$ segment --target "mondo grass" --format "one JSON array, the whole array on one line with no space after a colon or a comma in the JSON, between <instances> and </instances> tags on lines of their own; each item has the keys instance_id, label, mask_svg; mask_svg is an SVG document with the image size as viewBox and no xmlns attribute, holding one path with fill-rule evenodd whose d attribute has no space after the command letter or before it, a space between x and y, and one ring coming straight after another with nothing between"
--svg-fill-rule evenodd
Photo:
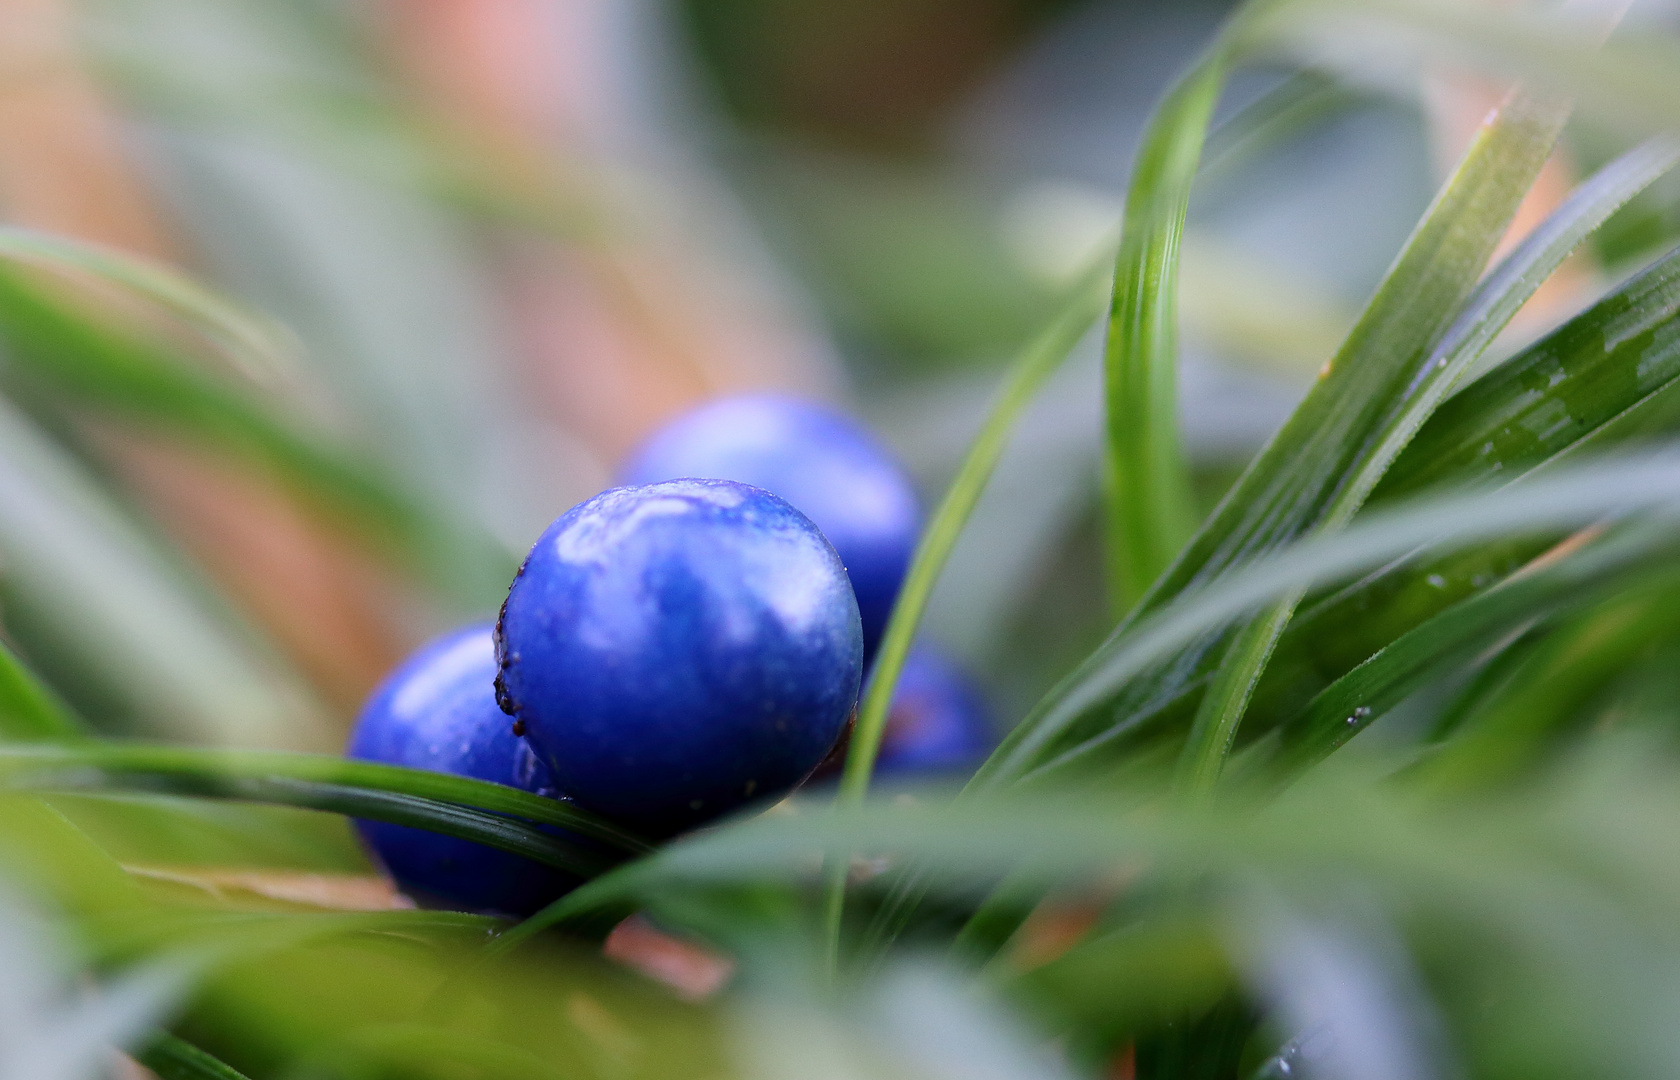
<instances>
[{"instance_id":1,"label":"mondo grass","mask_svg":"<svg viewBox=\"0 0 1680 1080\"><path fill-rule=\"evenodd\" d=\"M654 843L573 803L477 780L326 755L136 741L60 663L128 603L107 567L0 553L7 616L32 614L18 574L85 575L80 608L0 651L0 1077L81 1080L115 1046L164 1079L912 1076L1207 1078L1667 1077L1680 1065L1680 461L1680 249L1650 225L1644 265L1584 296L1536 341L1504 345L1518 311L1634 199L1672 199L1662 182L1680 161L1680 41L1640 27L1604 35L1620 4L1564 12L1431 0L1261 0L1239 5L1163 96L1141 132L1113 259L1068 289L1060 312L1016 355L924 530L861 698L839 782ZM110 449L75 425L112 421L258 465L420 592L427 612L485 612L515 573L503 545L395 463L368 464L355 438L307 423L283 392L298 344L276 322L172 270L44 233L0 228L0 327L6 394L101 497L104 517L162 546L138 502L112 494ZM1460 65L1521 82L1482 128L1392 261L1349 334L1275 434L1226 485L1186 441L1180 421L1179 261L1201 173L1240 200L1247 165L1385 89L1338 75L1374 50L1402 65ZM1092 531L1046 562L1044 593L1074 588L1098 632L1029 624L1071 655L966 786L876 781L899 680L945 569L1027 409L1094 325L1104 332ZM370 875L341 818L379 820L477 842L573 872L584 883L526 920L410 910ZM553 233L566 200L430 157L406 187L509 228L536 217ZM1588 129L1617 147L1514 244L1501 246L1549 161ZM1214 122L1233 75L1266 65L1290 72L1223 126ZM156 709L206 659L193 654L130 692ZM201 626L218 626L195 578L158 572ZM0 491L0 520L45 521L21 489ZM356 81L338 97L393 123L382 97ZM269 645L256 630L230 654L255 672ZM299 40L350 32L328 18ZM323 108L340 140L354 118Z\"/></svg>"}]
</instances>

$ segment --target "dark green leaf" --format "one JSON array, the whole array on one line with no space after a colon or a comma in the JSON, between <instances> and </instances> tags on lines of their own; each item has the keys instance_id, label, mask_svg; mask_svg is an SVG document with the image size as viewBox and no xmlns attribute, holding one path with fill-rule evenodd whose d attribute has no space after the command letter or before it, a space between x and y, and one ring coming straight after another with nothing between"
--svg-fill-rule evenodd
<instances>
[{"instance_id":1,"label":"dark green leaf","mask_svg":"<svg viewBox=\"0 0 1680 1080\"><path fill-rule=\"evenodd\" d=\"M428 829L485 843L593 876L611 861L604 854L560 837L538 826L548 826L578 833L625 855L647 850L645 843L571 805L500 785L449 775L326 756L272 752L230 752L89 742L69 747L0 747L0 772L13 786L47 790L130 790L241 799L319 809Z\"/></svg>"},{"instance_id":2,"label":"dark green leaf","mask_svg":"<svg viewBox=\"0 0 1680 1080\"><path fill-rule=\"evenodd\" d=\"M82 726L64 704L26 668L8 646L0 642L0 736L9 739L51 739L73 738L81 734Z\"/></svg>"},{"instance_id":3,"label":"dark green leaf","mask_svg":"<svg viewBox=\"0 0 1680 1080\"><path fill-rule=\"evenodd\" d=\"M163 1080L249 1080L245 1075L194 1045L163 1031L154 1034L144 1046L135 1051L133 1057Z\"/></svg>"},{"instance_id":4,"label":"dark green leaf","mask_svg":"<svg viewBox=\"0 0 1680 1080\"><path fill-rule=\"evenodd\" d=\"M1567 603L1630 587L1630 563L1638 576L1648 576L1647 562L1672 550L1667 523L1638 528L1565 555L1450 607L1406 633L1317 695L1303 712L1281 726L1279 755L1287 772L1297 772L1327 755L1412 693L1475 660L1480 652L1533 621L1551 616Z\"/></svg>"}]
</instances>

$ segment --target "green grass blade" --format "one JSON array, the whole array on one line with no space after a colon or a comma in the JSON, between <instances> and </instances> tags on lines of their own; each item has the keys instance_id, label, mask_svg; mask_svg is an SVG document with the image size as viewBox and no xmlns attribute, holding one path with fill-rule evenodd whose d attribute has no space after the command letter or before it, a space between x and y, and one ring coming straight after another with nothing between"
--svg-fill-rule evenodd
<instances>
[{"instance_id":1,"label":"green grass blade","mask_svg":"<svg viewBox=\"0 0 1680 1080\"><path fill-rule=\"evenodd\" d=\"M1660 523L1609 538L1466 599L1416 626L1314 697L1306 709L1280 726L1276 761L1284 775L1295 774L1327 756L1412 693L1463 667L1483 650L1531 622L1552 617L1558 610L1607 591L1618 592L1628 588L1630 564L1639 575L1652 555L1672 548L1667 525Z\"/></svg>"},{"instance_id":2,"label":"green grass blade","mask_svg":"<svg viewBox=\"0 0 1680 1080\"><path fill-rule=\"evenodd\" d=\"M64 703L30 671L7 645L0 643L0 738L25 740L42 739L73 739L83 734L82 725Z\"/></svg>"},{"instance_id":3,"label":"green grass blade","mask_svg":"<svg viewBox=\"0 0 1680 1080\"><path fill-rule=\"evenodd\" d=\"M1480 136L1407 245L1346 342L1301 406L1231 491L1177 563L1152 590L1146 605L1152 607L1189 585L1323 523L1348 517L1457 375L1508 318L1575 243L1521 249L1467 308L1471 291L1556 140L1568 110L1517 99ZM1461 311L1479 313L1434 351Z\"/></svg>"},{"instance_id":4,"label":"green grass blade","mask_svg":"<svg viewBox=\"0 0 1680 1080\"><path fill-rule=\"evenodd\" d=\"M1237 729L1262 672L1275 649L1278 638L1292 616L1301 594L1297 592L1281 599L1241 627L1227 648L1212 682L1195 715L1179 761L1176 780L1180 789L1192 797L1205 797L1215 787L1237 734Z\"/></svg>"},{"instance_id":5,"label":"green grass blade","mask_svg":"<svg viewBox=\"0 0 1680 1080\"><path fill-rule=\"evenodd\" d=\"M283 418L240 385L194 367L155 344L98 323L12 268L0 269L0 339L7 343L9 364L57 398L231 450L264 467L334 519L350 527L449 590L464 603L478 608L494 601L513 572L513 558L495 542L444 518L397 482Z\"/></svg>"},{"instance_id":6,"label":"green grass blade","mask_svg":"<svg viewBox=\"0 0 1680 1080\"><path fill-rule=\"evenodd\" d=\"M1194 67L1166 96L1147 128L1128 189L1104 354L1107 445L1105 460L1105 503L1109 522L1108 557L1111 588L1117 610L1125 610L1163 570L1187 540L1193 527L1189 472L1179 424L1177 386L1177 290L1179 254L1191 190L1212 115L1224 83L1227 60L1222 44Z\"/></svg>"},{"instance_id":7,"label":"green grass blade","mask_svg":"<svg viewBox=\"0 0 1680 1080\"><path fill-rule=\"evenodd\" d=\"M866 794L885 728L892 697L933 588L963 528L979 500L1005 448L1016 419L1052 373L1057 370L1093 322L1101 309L1095 281L1079 291L1063 313L1023 351L921 538L888 623L859 712L841 778L838 797L844 802L856 802ZM836 957L844 902L844 868L839 866L830 869L825 910L832 958Z\"/></svg>"},{"instance_id":8,"label":"green grass blade","mask_svg":"<svg viewBox=\"0 0 1680 1080\"><path fill-rule=\"evenodd\" d=\"M35 670L96 726L174 739L262 746L299 746L327 741L323 717L307 690L191 569L160 549L84 467L5 401L0 399L0 576L8 631Z\"/></svg>"},{"instance_id":9,"label":"green grass blade","mask_svg":"<svg viewBox=\"0 0 1680 1080\"><path fill-rule=\"evenodd\" d=\"M963 528L979 500L1006 445L1015 422L1048 377L1057 370L1098 316L1100 301L1094 285L1081 291L1052 325L1022 352L919 542L886 629L860 709L840 785L841 798L856 802L867 790L896 684L937 580Z\"/></svg>"},{"instance_id":10,"label":"green grass blade","mask_svg":"<svg viewBox=\"0 0 1680 1080\"><path fill-rule=\"evenodd\" d=\"M391 806L408 807L415 814L464 810L502 821L497 815L507 815L576 832L629 854L647 850L646 842L572 805L500 785L452 775L322 755L264 751L224 751L176 747L93 742L64 747L0 747L0 774L12 785L46 790L115 789L156 790L316 806L304 800L392 797Z\"/></svg>"},{"instance_id":11,"label":"green grass blade","mask_svg":"<svg viewBox=\"0 0 1680 1080\"><path fill-rule=\"evenodd\" d=\"M1672 397L1680 375L1680 343L1671 331L1680 311L1680 251L1672 252L1550 335L1471 384L1443 404L1371 496L1373 505L1408 496L1435 484L1509 480L1573 450L1602 446L1639 431L1643 411L1671 417L1674 407L1661 399Z\"/></svg>"},{"instance_id":12,"label":"green grass blade","mask_svg":"<svg viewBox=\"0 0 1680 1080\"><path fill-rule=\"evenodd\" d=\"M1304 539L1182 595L1176 602L1135 622L1103 646L1081 666L1078 683L1062 694L1034 727L1012 739L982 767L971 788L994 786L1000 776L1023 776L1063 732L1130 679L1235 618L1304 589L1377 567L1428 545L1459 546L1510 535L1550 533L1584 526L1606 516L1671 506L1680 486L1672 455L1653 454L1585 466L1564 467L1499 490L1424 497L1397 508L1374 511L1342 531ZM1047 770L1067 762L1050 760L1040 767Z\"/></svg>"},{"instance_id":13,"label":"green grass blade","mask_svg":"<svg viewBox=\"0 0 1680 1080\"><path fill-rule=\"evenodd\" d=\"M19 227L0 227L0 259L69 275L81 274L113 283L173 314L211 344L243 374L262 384L294 370L297 342L284 327L211 291L169 267L121 251L59 235Z\"/></svg>"},{"instance_id":14,"label":"green grass blade","mask_svg":"<svg viewBox=\"0 0 1680 1080\"><path fill-rule=\"evenodd\" d=\"M1375 398L1392 410L1373 425L1348 431L1361 444L1350 461L1343 447L1334 452L1348 462L1315 525L1324 529L1340 528L1356 513L1387 470L1446 395L1539 286L1579 244L1631 198L1680 162L1680 151L1666 139L1644 144L1607 166L1576 191L1485 278L1417 369L1393 371L1386 392ZM1477 211L1472 202L1457 212L1454 227L1476 235L1481 244L1461 252L1441 251L1436 257L1487 257L1507 227L1559 134L1566 109L1517 99L1505 108L1515 115L1509 128L1497 121L1484 144L1490 176L1478 180L1474 152L1449 188L1440 209L1450 207L1452 187L1492 188L1487 207ZM1215 781L1253 691L1300 597L1289 597L1243 628L1228 649L1196 716L1185 751L1182 776L1189 791L1206 791ZM1385 348L1398 355L1418 341L1416 330L1403 327L1377 337L1363 351L1339 354L1321 388L1332 395L1336 363L1372 364ZM1311 452L1292 456L1285 469L1313 469ZM1409 375L1410 383L1402 387L1392 377ZM1311 412L1312 393L1300 412ZM1353 395L1365 397L1370 392L1354 388ZM1503 150L1495 145L1508 130Z\"/></svg>"},{"instance_id":15,"label":"green grass blade","mask_svg":"<svg viewBox=\"0 0 1680 1080\"><path fill-rule=\"evenodd\" d=\"M1670 672L1674 666L1673 644L1680 635L1680 577L1669 564L1650 574L1635 587L1610 597L1540 641L1522 657L1506 681L1460 720L1438 753L1419 764L1414 778L1428 791L1474 792L1516 774L1553 746L1559 733L1584 727L1597 718L1615 724L1616 717L1594 702L1615 681L1625 678L1637 660L1650 656L1652 644L1667 643L1671 648L1654 659Z\"/></svg>"},{"instance_id":16,"label":"green grass blade","mask_svg":"<svg viewBox=\"0 0 1680 1080\"><path fill-rule=\"evenodd\" d=\"M491 956L507 954L542 931L558 926L604 930L636 912L638 901L647 883L658 878L663 871L656 853L615 868L588 882L497 936L486 949ZM840 855L837 851L827 854L825 865Z\"/></svg>"},{"instance_id":17,"label":"green grass blade","mask_svg":"<svg viewBox=\"0 0 1680 1080\"><path fill-rule=\"evenodd\" d=\"M1680 347L1671 327L1680 310L1680 253L1675 251L1563 326L1447 400L1423 427L1373 493L1368 505L1379 506L1442 484L1507 483L1565 457L1670 432L1680 423ZM1280 644L1276 662L1287 672L1323 675L1326 685L1435 614L1512 573L1550 544L1547 539L1531 539L1407 561L1316 601L1294 619ZM1266 715L1268 687L1263 682L1254 707Z\"/></svg>"},{"instance_id":18,"label":"green grass blade","mask_svg":"<svg viewBox=\"0 0 1680 1080\"><path fill-rule=\"evenodd\" d=\"M158 1076L159 1080L250 1080L245 1075L195 1045L164 1031L157 1031L133 1055L137 1061Z\"/></svg>"}]
</instances>

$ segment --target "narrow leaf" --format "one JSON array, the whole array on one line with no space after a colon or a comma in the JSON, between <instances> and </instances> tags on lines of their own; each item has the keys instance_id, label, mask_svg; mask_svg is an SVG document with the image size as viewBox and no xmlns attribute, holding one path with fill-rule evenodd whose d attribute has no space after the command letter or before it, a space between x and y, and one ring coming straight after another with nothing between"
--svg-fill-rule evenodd
<instances>
[{"instance_id":1,"label":"narrow leaf","mask_svg":"<svg viewBox=\"0 0 1680 1080\"><path fill-rule=\"evenodd\" d=\"M1005 448L1016 419L1050 375L1057 370L1098 315L1100 301L1094 281L1079 289L1063 313L1020 356L951 484L920 539L888 623L859 712L840 783L840 801L857 802L867 791L896 686L932 591L962 529L977 504ZM837 949L844 902L844 868L838 865L830 871L826 902L828 937L831 951Z\"/></svg>"},{"instance_id":2,"label":"narrow leaf","mask_svg":"<svg viewBox=\"0 0 1680 1080\"><path fill-rule=\"evenodd\" d=\"M0 643L0 736L9 739L38 739L73 738L81 734L82 727L65 704L26 667L7 645Z\"/></svg>"},{"instance_id":3,"label":"narrow leaf","mask_svg":"<svg viewBox=\"0 0 1680 1080\"><path fill-rule=\"evenodd\" d=\"M1110 583L1117 609L1123 610L1145 590L1187 540L1193 526L1189 474L1179 425L1177 387L1177 289L1179 254L1191 190L1211 117L1223 86L1227 62L1223 46L1218 46L1171 90L1146 129L1128 189L1104 355L1107 434L1105 473Z\"/></svg>"},{"instance_id":4,"label":"narrow leaf","mask_svg":"<svg viewBox=\"0 0 1680 1080\"><path fill-rule=\"evenodd\" d=\"M0 259L68 274L79 273L119 285L143 299L156 304L186 323L245 375L261 383L269 383L294 368L297 344L286 328L207 289L169 267L114 249L63 236L20 227L0 227Z\"/></svg>"},{"instance_id":5,"label":"narrow leaf","mask_svg":"<svg viewBox=\"0 0 1680 1080\"><path fill-rule=\"evenodd\" d=\"M1021 734L985 764L971 787L990 787L1005 770L1022 770L1066 729L1129 680L1232 619L1301 590L1378 566L1431 544L1460 545L1506 536L1550 532L1589 525L1600 518L1645 508L1670 510L1680 491L1680 470L1671 454L1651 454L1589 465L1556 468L1525 483L1496 490L1427 497L1367 515L1340 532L1305 539L1195 589L1157 613L1141 618L1097 650L1081 669L1081 680L1062 695L1031 730Z\"/></svg>"},{"instance_id":6,"label":"narrow leaf","mask_svg":"<svg viewBox=\"0 0 1680 1080\"><path fill-rule=\"evenodd\" d=\"M107 326L53 296L14 267L0 268L0 339L6 343L8 363L60 399L213 443L269 470L314 505L453 591L458 600L478 607L498 595L513 571L512 557L495 542L439 515L431 506L353 454L333 446L279 415L244 387L187 364L161 346Z\"/></svg>"},{"instance_id":7,"label":"narrow leaf","mask_svg":"<svg viewBox=\"0 0 1680 1080\"><path fill-rule=\"evenodd\" d=\"M1329 754L1413 692L1441 679L1443 671L1461 668L1481 651L1532 621L1549 617L1568 603L1629 588L1629 566L1644 574L1642 563L1671 543L1667 524L1658 524L1591 545L1462 601L1412 629L1317 695L1304 711L1279 728L1280 745L1276 753L1284 773L1296 773Z\"/></svg>"},{"instance_id":8,"label":"narrow leaf","mask_svg":"<svg viewBox=\"0 0 1680 1080\"><path fill-rule=\"evenodd\" d=\"M1609 165L1575 193L1486 277L1404 387L1392 382L1375 400L1388 400L1390 413L1365 429L1350 432L1362 443L1326 492L1334 491L1318 517L1316 528L1337 529L1351 519L1396 458L1455 383L1462 376L1533 293L1579 243L1627 201L1680 161L1675 145L1660 140L1638 148ZM1559 135L1567 108L1517 99L1504 106L1511 119L1496 121L1484 145L1488 177L1478 182L1492 188L1485 208L1467 204L1456 227L1479 234L1480 245L1465 248L1461 257L1479 250L1484 261L1505 232ZM1243 629L1226 652L1213 685L1198 711L1185 752L1184 779L1191 790L1206 790L1216 779L1254 687L1299 599L1289 597ZM1374 366L1382 353L1351 354L1346 349L1332 363L1332 376L1319 384L1290 423L1310 410L1315 393L1335 394L1334 365L1348 360ZM1477 160L1473 150L1439 209L1446 212L1453 188L1464 182L1474 191ZM1397 354L1417 343L1404 332L1379 335L1380 346ZM1288 468L1313 468L1311 452L1295 456ZM1355 397L1371 393L1354 387ZM1382 290L1372 308L1382 304Z\"/></svg>"},{"instance_id":9,"label":"narrow leaf","mask_svg":"<svg viewBox=\"0 0 1680 1080\"><path fill-rule=\"evenodd\" d=\"M397 822L426 828L429 818L447 824L456 810L475 822L484 817L516 831L546 838L545 834L500 815L576 832L627 854L647 850L647 843L570 804L500 785L447 774L313 754L254 751L220 751L189 748L89 742L63 747L0 747L0 776L14 786L48 790L110 789L167 791L334 809L358 800L373 809L341 811L388 820L383 813L399 813L415 819Z\"/></svg>"},{"instance_id":10,"label":"narrow leaf","mask_svg":"<svg viewBox=\"0 0 1680 1080\"><path fill-rule=\"evenodd\" d=\"M1554 144L1567 109L1515 99L1483 131L1416 231L1338 354L1291 418L1239 479L1171 568L1156 582L1133 615L1143 615L1190 586L1206 582L1237 563L1318 527L1336 527L1351 517L1404 442L1474 354L1479 334L1449 341L1445 350L1431 348L1447 331ZM1251 636L1231 658L1232 674L1219 682L1225 693L1206 701L1196 727L1198 739L1186 748L1187 775L1217 774L1211 762L1224 754L1256 677L1298 598L1285 596L1264 620L1272 629ZM1096 735L1203 672L1224 639L1215 634L1174 661L1171 669L1139 682L1116 718L1101 717ZM1035 708L1000 749L1001 760L1016 759L1017 765L991 775L1004 778L1021 765L1014 747L1086 678L1079 668ZM1529 260L1545 258L1551 249L1528 253Z\"/></svg>"},{"instance_id":11,"label":"narrow leaf","mask_svg":"<svg viewBox=\"0 0 1680 1080\"><path fill-rule=\"evenodd\" d=\"M195 1045L162 1030L154 1033L146 1044L134 1052L135 1059L156 1074L160 1080L249 1080L245 1075Z\"/></svg>"},{"instance_id":12,"label":"narrow leaf","mask_svg":"<svg viewBox=\"0 0 1680 1080\"><path fill-rule=\"evenodd\" d=\"M250 1080L243 1073L222 1060L165 1031L157 1031L146 1044L134 1052L134 1060L158 1075L158 1080Z\"/></svg>"}]
</instances>

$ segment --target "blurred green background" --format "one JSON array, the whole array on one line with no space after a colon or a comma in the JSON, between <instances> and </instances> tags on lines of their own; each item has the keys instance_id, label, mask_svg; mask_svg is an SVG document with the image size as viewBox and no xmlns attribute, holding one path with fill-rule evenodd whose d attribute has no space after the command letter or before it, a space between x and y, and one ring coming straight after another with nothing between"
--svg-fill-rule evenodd
<instances>
[{"instance_id":1,"label":"blurred green background","mask_svg":"<svg viewBox=\"0 0 1680 1080\"><path fill-rule=\"evenodd\" d=\"M127 287L86 251L53 249L20 232L0 313L13 497L0 500L4 632L74 705L109 728L193 740L331 748L371 682L427 634L495 609L510 567L547 520L609 482L616 460L657 423L707 395L766 385L831 399L862 414L899 450L930 498L940 492L985 410L1001 367L1112 242L1134 144L1163 87L1207 42L1227 4L995 0L629 2L224 0L18 0L8 8L13 79L0 103L0 203L11 222L171 266L237 299L237 312L131 268ZM1182 274L1183 420L1201 498L1209 506L1324 364L1489 103L1488 90L1462 74L1305 66L1284 58L1239 72L1221 105L1191 214ZM1015 716L1111 624L1100 595L1094 480L1101 425L1095 337L1032 407L941 584L926 631L985 677L1002 717ZM1501 346L1531 338L1677 229L1668 180L1617 216ZM1628 140L1598 113L1577 120L1536 212Z\"/></svg>"}]
</instances>

